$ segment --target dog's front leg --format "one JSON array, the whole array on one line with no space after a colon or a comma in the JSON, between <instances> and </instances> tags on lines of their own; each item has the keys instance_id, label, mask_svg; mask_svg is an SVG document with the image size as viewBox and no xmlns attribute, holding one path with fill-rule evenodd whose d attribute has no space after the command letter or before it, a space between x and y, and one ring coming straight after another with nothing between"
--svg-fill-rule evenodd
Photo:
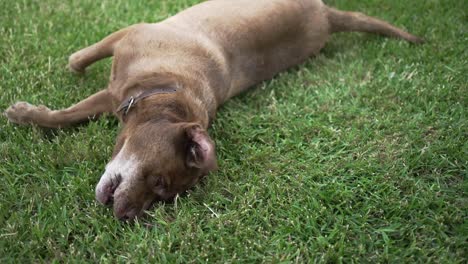
<instances>
[{"instance_id":1,"label":"dog's front leg","mask_svg":"<svg viewBox=\"0 0 468 264\"><path fill-rule=\"evenodd\" d=\"M111 98L107 90L103 90L74 105L66 109L58 110L51 110L45 106L35 106L25 102L18 102L7 109L4 114L11 122L19 124L35 124L42 127L55 128L60 128L69 126L96 118L103 113L107 113L112 112L112 107Z\"/></svg>"},{"instance_id":2,"label":"dog's front leg","mask_svg":"<svg viewBox=\"0 0 468 264\"><path fill-rule=\"evenodd\" d=\"M90 46L80 50L74 53L69 57L69 61L68 68L72 71L78 73L83 73L86 67L95 62L101 59L108 57L113 56L114 49L118 42L122 39L132 30L138 27L141 24L136 24L120 30L111 34L100 41Z\"/></svg>"}]
</instances>

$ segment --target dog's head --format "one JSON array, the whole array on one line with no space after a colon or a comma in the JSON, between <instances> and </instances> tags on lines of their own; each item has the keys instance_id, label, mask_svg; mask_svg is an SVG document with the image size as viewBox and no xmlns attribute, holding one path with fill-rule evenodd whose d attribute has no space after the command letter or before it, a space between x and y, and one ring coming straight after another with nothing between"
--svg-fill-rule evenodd
<instances>
[{"instance_id":1,"label":"dog's head","mask_svg":"<svg viewBox=\"0 0 468 264\"><path fill-rule=\"evenodd\" d=\"M109 204L113 202L115 216L120 219L132 219L140 214L156 200L168 200L192 187L201 177L216 169L217 167L214 143L200 124L194 123L153 122L149 121L136 126L129 126L123 130L117 141L113 157L109 163L96 188L96 199L103 204Z\"/></svg>"}]
</instances>

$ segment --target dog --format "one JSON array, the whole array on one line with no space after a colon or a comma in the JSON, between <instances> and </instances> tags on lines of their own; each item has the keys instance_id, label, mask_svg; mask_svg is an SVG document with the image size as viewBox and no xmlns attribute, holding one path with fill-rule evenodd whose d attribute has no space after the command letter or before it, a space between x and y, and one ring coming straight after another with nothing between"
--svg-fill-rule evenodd
<instances>
[{"instance_id":1,"label":"dog","mask_svg":"<svg viewBox=\"0 0 468 264\"><path fill-rule=\"evenodd\" d=\"M112 157L96 187L96 200L105 205L113 204L114 214L118 219L129 220L141 215L156 200L169 200L193 186L204 176L217 169L215 146L207 131L211 121L215 118L217 108L230 98L290 67L296 65L317 54L324 46L332 33L350 31L369 32L402 39L414 43L422 43L423 40L383 21L357 12L340 11L326 5L319 0L214 0L200 3L161 22L152 24L145 23L132 25L109 35L102 40L71 55L68 66L74 72L83 73L86 67L101 59L113 56L113 63L107 88L68 108L60 110L51 110L45 106L36 106L23 102L18 102L7 109L4 113L11 123L30 124L51 128L63 128L96 118L104 113L113 113L123 124L114 149Z\"/></svg>"}]
</instances>

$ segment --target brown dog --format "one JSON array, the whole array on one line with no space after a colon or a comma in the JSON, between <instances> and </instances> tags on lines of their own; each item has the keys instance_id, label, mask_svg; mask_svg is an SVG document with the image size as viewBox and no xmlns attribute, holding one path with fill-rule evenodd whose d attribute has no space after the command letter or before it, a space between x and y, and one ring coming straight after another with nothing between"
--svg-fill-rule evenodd
<instances>
[{"instance_id":1,"label":"brown dog","mask_svg":"<svg viewBox=\"0 0 468 264\"><path fill-rule=\"evenodd\" d=\"M69 61L70 70L82 73L86 67L102 58L114 56L110 81L107 88L67 109L53 111L44 106L34 106L24 102L18 102L6 110L5 114L11 122L22 124L36 124L43 127L59 128L73 125L105 113L113 113L125 124L117 140L113 156L96 188L96 199L104 205L114 201L114 214L120 219L131 219L139 215L156 199L169 199L193 186L203 176L217 168L214 144L207 133L207 129L219 106L227 100L255 84L272 77L279 72L302 62L309 57L318 53L325 44L331 33L346 31L361 31L401 38L413 43L421 43L420 39L383 21L356 12L343 12L326 6L319 0L218 0L203 2L157 24L139 24L128 27L114 33L97 43L71 55Z\"/></svg>"}]
</instances>

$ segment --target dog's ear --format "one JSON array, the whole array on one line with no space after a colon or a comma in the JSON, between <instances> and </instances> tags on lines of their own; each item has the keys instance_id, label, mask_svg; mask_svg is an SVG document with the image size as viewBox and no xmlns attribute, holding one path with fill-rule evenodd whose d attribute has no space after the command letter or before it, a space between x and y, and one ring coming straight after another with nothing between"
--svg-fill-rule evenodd
<instances>
[{"instance_id":1,"label":"dog's ear","mask_svg":"<svg viewBox=\"0 0 468 264\"><path fill-rule=\"evenodd\" d=\"M185 134L187 137L188 141L186 153L186 163L188 167L197 168L203 171L203 173L207 173L213 171L217 169L217 163L214 143L207 133L200 125L196 124L189 124L185 129Z\"/></svg>"}]
</instances>

